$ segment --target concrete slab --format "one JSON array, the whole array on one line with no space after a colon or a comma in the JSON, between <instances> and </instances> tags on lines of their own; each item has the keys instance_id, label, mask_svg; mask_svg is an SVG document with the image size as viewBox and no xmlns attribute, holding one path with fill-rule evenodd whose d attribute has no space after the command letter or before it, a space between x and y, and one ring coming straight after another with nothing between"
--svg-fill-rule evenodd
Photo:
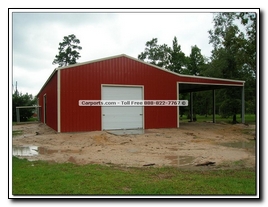
<instances>
[{"instance_id":1,"label":"concrete slab","mask_svg":"<svg viewBox=\"0 0 268 207\"><path fill-rule=\"evenodd\" d=\"M145 132L145 130L143 129L124 129L120 130L109 130L105 132L115 135L133 135L144 134Z\"/></svg>"}]
</instances>

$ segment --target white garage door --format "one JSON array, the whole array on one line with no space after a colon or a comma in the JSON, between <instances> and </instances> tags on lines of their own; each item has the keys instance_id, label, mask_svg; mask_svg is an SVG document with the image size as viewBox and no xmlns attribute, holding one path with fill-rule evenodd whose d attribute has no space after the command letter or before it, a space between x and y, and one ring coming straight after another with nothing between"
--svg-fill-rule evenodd
<instances>
[{"instance_id":1,"label":"white garage door","mask_svg":"<svg viewBox=\"0 0 268 207\"><path fill-rule=\"evenodd\" d=\"M143 106L136 107L124 106L102 106L102 130L119 129L132 129L143 128ZM102 100L143 100L142 87L132 87L112 86L102 86Z\"/></svg>"}]
</instances>

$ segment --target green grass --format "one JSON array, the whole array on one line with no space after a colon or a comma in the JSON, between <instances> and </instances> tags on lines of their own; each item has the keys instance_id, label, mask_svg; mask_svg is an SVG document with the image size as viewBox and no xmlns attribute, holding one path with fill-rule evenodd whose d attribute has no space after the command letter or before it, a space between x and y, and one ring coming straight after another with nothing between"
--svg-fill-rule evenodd
<instances>
[{"instance_id":1,"label":"green grass","mask_svg":"<svg viewBox=\"0 0 268 207\"><path fill-rule=\"evenodd\" d=\"M245 123L251 124L255 124L256 122L256 118L255 114L245 114ZM213 120L213 116L212 115L208 115L206 118L205 115L196 115L197 121L198 122L211 121ZM216 115L216 122L221 122L232 123L232 117L224 118L223 119L220 115ZM189 121L189 120L185 114L182 118L182 121ZM240 124L241 122L241 118L239 113L237 116L237 120Z\"/></svg>"},{"instance_id":2,"label":"green grass","mask_svg":"<svg viewBox=\"0 0 268 207\"><path fill-rule=\"evenodd\" d=\"M38 121L38 118L36 117L30 117L27 121L23 121L19 122L13 121L12 124L13 125L26 124L36 122Z\"/></svg>"},{"instance_id":3,"label":"green grass","mask_svg":"<svg viewBox=\"0 0 268 207\"><path fill-rule=\"evenodd\" d=\"M23 132L22 130L13 130L12 133L13 138L15 136L21 135Z\"/></svg>"},{"instance_id":4,"label":"green grass","mask_svg":"<svg viewBox=\"0 0 268 207\"><path fill-rule=\"evenodd\" d=\"M154 167L135 168L131 168L116 166L109 166L93 164L85 165L77 165L69 163L58 164L41 161L34 161L32 162L12 157L12 189L13 195L255 195L256 191L255 176L255 169L227 170L194 170L196 171L182 170L174 167L152 168Z\"/></svg>"},{"instance_id":5,"label":"green grass","mask_svg":"<svg viewBox=\"0 0 268 207\"><path fill-rule=\"evenodd\" d=\"M26 121L29 122L33 122L38 121L38 118L36 117L31 117Z\"/></svg>"}]
</instances>

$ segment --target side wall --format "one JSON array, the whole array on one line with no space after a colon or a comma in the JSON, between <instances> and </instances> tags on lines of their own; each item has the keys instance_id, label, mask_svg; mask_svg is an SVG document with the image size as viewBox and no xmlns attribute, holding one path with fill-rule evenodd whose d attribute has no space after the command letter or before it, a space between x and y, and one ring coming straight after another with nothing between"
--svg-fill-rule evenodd
<instances>
[{"instance_id":1,"label":"side wall","mask_svg":"<svg viewBox=\"0 0 268 207\"><path fill-rule=\"evenodd\" d=\"M149 65L124 57L120 57L112 59L105 60L75 67L61 70L61 101L60 105L61 109L61 132L82 131L88 131L101 130L101 107L83 107L78 105L79 100L101 100L101 84L144 85L144 100L177 100L177 83L178 77L155 68ZM144 107L144 125L145 129L152 128L177 128L177 107L163 106L159 107L153 106Z\"/></svg>"},{"instance_id":2,"label":"side wall","mask_svg":"<svg viewBox=\"0 0 268 207\"><path fill-rule=\"evenodd\" d=\"M44 123L44 95L46 95L46 125L57 131L57 71L45 86L40 92L38 96L39 100L39 105L41 106L40 110L40 114L41 118L40 121Z\"/></svg>"}]
</instances>

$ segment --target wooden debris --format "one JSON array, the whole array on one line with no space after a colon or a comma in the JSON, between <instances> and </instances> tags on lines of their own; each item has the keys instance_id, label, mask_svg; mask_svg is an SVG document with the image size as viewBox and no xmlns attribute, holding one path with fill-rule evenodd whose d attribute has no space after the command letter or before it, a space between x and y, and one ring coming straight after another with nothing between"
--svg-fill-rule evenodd
<instances>
[{"instance_id":1,"label":"wooden debris","mask_svg":"<svg viewBox=\"0 0 268 207\"><path fill-rule=\"evenodd\" d=\"M149 164L145 164L142 166L151 166L155 165L155 163L151 163Z\"/></svg>"},{"instance_id":2,"label":"wooden debris","mask_svg":"<svg viewBox=\"0 0 268 207\"><path fill-rule=\"evenodd\" d=\"M197 166L203 166L214 165L216 163L214 162L208 161L203 163L197 164L195 165Z\"/></svg>"},{"instance_id":3,"label":"wooden debris","mask_svg":"<svg viewBox=\"0 0 268 207\"><path fill-rule=\"evenodd\" d=\"M128 144L130 142L123 142L121 143L119 144L121 145Z\"/></svg>"}]
</instances>

